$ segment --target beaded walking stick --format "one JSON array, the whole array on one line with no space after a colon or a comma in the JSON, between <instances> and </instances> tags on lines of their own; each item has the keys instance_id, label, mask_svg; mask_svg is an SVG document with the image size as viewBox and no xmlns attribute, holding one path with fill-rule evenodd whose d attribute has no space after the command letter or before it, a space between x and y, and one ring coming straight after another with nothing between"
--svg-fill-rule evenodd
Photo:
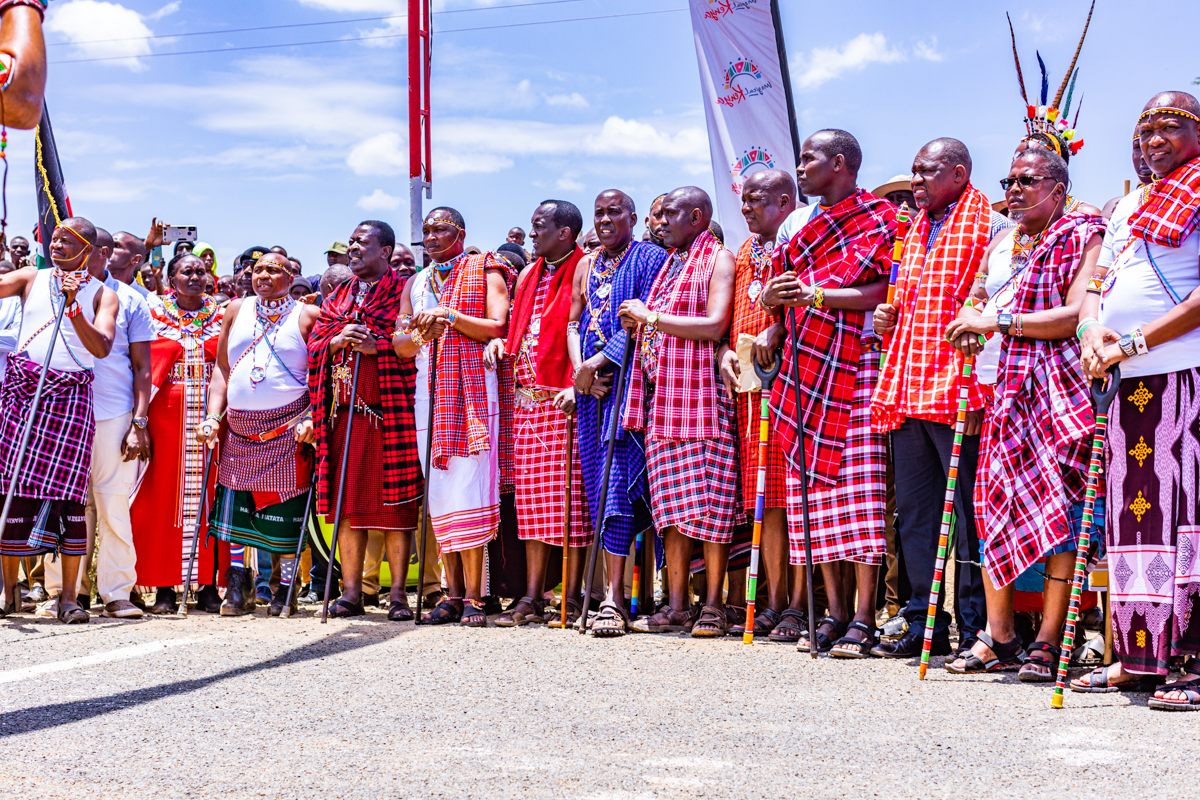
<instances>
[{"instance_id":1,"label":"beaded walking stick","mask_svg":"<svg viewBox=\"0 0 1200 800\"><path fill-rule=\"evenodd\" d=\"M969 383L974 363L974 356L965 358L960 383L959 402L943 507L941 526L925 627L919 674L921 681L925 678L930 657L933 633L942 585L943 572L949 544L960 457L966 419L968 398L970 387Z\"/></svg>"},{"instance_id":2,"label":"beaded walking stick","mask_svg":"<svg viewBox=\"0 0 1200 800\"><path fill-rule=\"evenodd\" d=\"M909 208L907 203L903 203L899 211L897 219L897 229L893 247L892 260L886 301L889 306L894 302L895 288L897 282L901 260L903 244L910 223ZM880 354L880 372L886 365L888 352L885 347Z\"/></svg>"},{"instance_id":3,"label":"beaded walking stick","mask_svg":"<svg viewBox=\"0 0 1200 800\"><path fill-rule=\"evenodd\" d=\"M1051 704L1052 708L1062 708L1068 668L1074 643L1083 583L1085 577L1090 546L1094 506L1101 473L1108 421L1108 410L1118 391L1120 379L1119 365L1114 365L1109 372L1107 388L1101 388L1103 382L1093 379L1091 385L1092 400L1095 406L1095 427L1089 464L1085 499L1062 647Z\"/></svg>"},{"instance_id":4,"label":"beaded walking stick","mask_svg":"<svg viewBox=\"0 0 1200 800\"><path fill-rule=\"evenodd\" d=\"M638 532L635 539L635 548L632 583L631 612L631 618L636 618L639 612L639 600L641 589L641 565L644 543L644 532Z\"/></svg>"},{"instance_id":5,"label":"beaded walking stick","mask_svg":"<svg viewBox=\"0 0 1200 800\"><path fill-rule=\"evenodd\" d=\"M754 359L754 368L761 381L760 421L759 432L755 514L753 526L750 566L747 577L746 604L746 619L743 640L744 644L753 644L758 576L760 561L760 550L767 478L767 447L769 432L769 404L772 385L782 366L782 356L777 353L772 367L765 369Z\"/></svg>"},{"instance_id":6,"label":"beaded walking stick","mask_svg":"<svg viewBox=\"0 0 1200 800\"><path fill-rule=\"evenodd\" d=\"M566 452L566 482L563 524L563 559L562 568L563 596L561 606L561 622L564 630L567 626L567 605L565 596L569 572L569 539L572 496L573 460L574 432L574 418L573 414L567 414Z\"/></svg>"}]
</instances>

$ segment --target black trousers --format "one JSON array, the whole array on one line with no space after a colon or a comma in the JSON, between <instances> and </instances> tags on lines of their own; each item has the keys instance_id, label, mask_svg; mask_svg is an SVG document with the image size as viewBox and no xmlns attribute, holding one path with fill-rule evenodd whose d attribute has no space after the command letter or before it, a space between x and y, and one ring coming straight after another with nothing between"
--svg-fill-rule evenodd
<instances>
[{"instance_id":1,"label":"black trousers","mask_svg":"<svg viewBox=\"0 0 1200 800\"><path fill-rule=\"evenodd\" d=\"M941 522L954 431L951 425L910 418L891 434L897 513L897 532L912 593L903 612L912 630L924 634ZM963 438L954 505L958 529L952 533L958 560L955 591L956 619L963 639L972 637L986 626L986 610L981 569L978 565L980 548L974 516L973 497L979 445L978 435ZM948 636L949 615L941 608L944 596L939 596L934 637Z\"/></svg>"}]
</instances>

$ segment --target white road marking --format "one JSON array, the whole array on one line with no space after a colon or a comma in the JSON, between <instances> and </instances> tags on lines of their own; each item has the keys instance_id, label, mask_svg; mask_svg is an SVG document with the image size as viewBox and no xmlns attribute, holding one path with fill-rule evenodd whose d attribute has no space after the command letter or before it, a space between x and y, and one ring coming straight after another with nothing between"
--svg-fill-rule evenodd
<instances>
[{"instance_id":1,"label":"white road marking","mask_svg":"<svg viewBox=\"0 0 1200 800\"><path fill-rule=\"evenodd\" d=\"M182 639L160 640L81 657L0 672L0 684L11 683L47 674L114 661L130 659L152 654L170 648L194 643L201 640L188 638Z\"/></svg>"}]
</instances>

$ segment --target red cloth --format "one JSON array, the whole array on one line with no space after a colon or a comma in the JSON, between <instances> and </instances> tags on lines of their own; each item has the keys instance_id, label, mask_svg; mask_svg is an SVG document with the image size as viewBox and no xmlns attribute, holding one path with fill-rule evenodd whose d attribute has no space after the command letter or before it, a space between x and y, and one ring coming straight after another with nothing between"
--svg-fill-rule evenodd
<instances>
[{"instance_id":1,"label":"red cloth","mask_svg":"<svg viewBox=\"0 0 1200 800\"><path fill-rule=\"evenodd\" d=\"M562 546L565 493L566 442L568 426L574 423L549 400L528 408L517 407L515 411L515 501L519 538L539 540L555 546ZM570 547L590 546L593 537L591 519L584 492L577 437L572 437L572 498L569 539Z\"/></svg>"},{"instance_id":2,"label":"red cloth","mask_svg":"<svg viewBox=\"0 0 1200 800\"><path fill-rule=\"evenodd\" d=\"M511 322L506 351L516 355L531 319L540 310L540 327L537 335L536 366L536 386L561 390L573 385L572 375L573 369L566 346L567 328L571 311L573 281L577 266L584 257L583 251L577 246L567 260L557 268L550 278L544 306L535 310L537 291L545 266L544 259L539 258L519 277L512 305Z\"/></svg>"},{"instance_id":3,"label":"red cloth","mask_svg":"<svg viewBox=\"0 0 1200 800\"><path fill-rule=\"evenodd\" d=\"M378 352L378 395L375 399L382 413L382 457L370 467L376 472L382 464L381 486L383 503L400 504L423 495L423 473L418 455L413 410L416 370L414 361L396 356L391 344L400 308L403 280L392 270L387 270L366 295L361 308L354 302L358 280L345 282L324 303L309 339L309 387L312 400L314 429L317 437L317 513L331 514L330 473L331 466L329 413L331 406L331 376L334 360L329 353L330 341L352 322L367 326L374 337ZM353 354L348 348L337 355L353 364Z\"/></svg>"},{"instance_id":4,"label":"red cloth","mask_svg":"<svg viewBox=\"0 0 1200 800\"><path fill-rule=\"evenodd\" d=\"M1200 157L1196 157L1182 165L1151 187L1146 202L1129 217L1131 236L1167 247L1178 248L1200 223Z\"/></svg>"},{"instance_id":5,"label":"red cloth","mask_svg":"<svg viewBox=\"0 0 1200 800\"><path fill-rule=\"evenodd\" d=\"M789 342L780 374L772 390L771 405L775 427L791 470L799 473L804 465L816 489L837 487L854 397L866 312L811 307L794 312L795 330L791 329L789 312ZM830 290L868 284L889 273L891 249L895 234L896 212L892 204L860 189L851 196L812 217L792 240L776 253L776 273L793 269L802 281ZM799 347L799 383L804 409L802 424L807 441L808 465L801 464L795 401L793 343Z\"/></svg>"},{"instance_id":6,"label":"red cloth","mask_svg":"<svg viewBox=\"0 0 1200 800\"><path fill-rule=\"evenodd\" d=\"M963 355L945 340L945 331L958 314L969 293L990 239L992 210L984 194L968 184L930 253L926 249L931 224L927 212L921 210L904 240L902 262L895 290L895 305L899 311L898 323L887 349L889 355L871 402L873 427L881 433L898 428L907 416L953 426L958 411L958 387L963 368ZM990 391L973 376L969 379L968 410L982 410Z\"/></svg>"},{"instance_id":7,"label":"red cloth","mask_svg":"<svg viewBox=\"0 0 1200 800\"><path fill-rule=\"evenodd\" d=\"M718 392L724 394L715 365L716 342L696 341L663 334L657 353L657 373L648 421L646 397L647 383L643 370L634 363L624 413L623 425L627 430L646 431L647 439L672 440L701 440L719 437ZM666 285L666 276L672 271L670 259L659 273L650 291L648 305L669 292L669 300L663 307L663 313L677 316L706 317L709 285L717 255L723 247L710 232L704 230L686 253L674 252L671 258L686 260L674 286ZM644 326L637 336L637 354L641 354L646 332Z\"/></svg>"}]
</instances>

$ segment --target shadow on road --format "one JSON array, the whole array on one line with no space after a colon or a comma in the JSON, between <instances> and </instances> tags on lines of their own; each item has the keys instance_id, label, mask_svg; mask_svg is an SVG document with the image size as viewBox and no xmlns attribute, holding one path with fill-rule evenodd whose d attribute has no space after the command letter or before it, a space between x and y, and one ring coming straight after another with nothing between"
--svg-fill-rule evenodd
<instances>
[{"instance_id":1,"label":"shadow on road","mask_svg":"<svg viewBox=\"0 0 1200 800\"><path fill-rule=\"evenodd\" d=\"M86 700L77 700L22 709L0 715L0 738L40 731L77 721L86 720L146 703L189 693L215 685L224 681L283 666L333 656L383 642L413 632L413 628L386 631L374 628L369 636L357 628L352 627L288 651L269 659L205 677L173 682Z\"/></svg>"}]
</instances>

